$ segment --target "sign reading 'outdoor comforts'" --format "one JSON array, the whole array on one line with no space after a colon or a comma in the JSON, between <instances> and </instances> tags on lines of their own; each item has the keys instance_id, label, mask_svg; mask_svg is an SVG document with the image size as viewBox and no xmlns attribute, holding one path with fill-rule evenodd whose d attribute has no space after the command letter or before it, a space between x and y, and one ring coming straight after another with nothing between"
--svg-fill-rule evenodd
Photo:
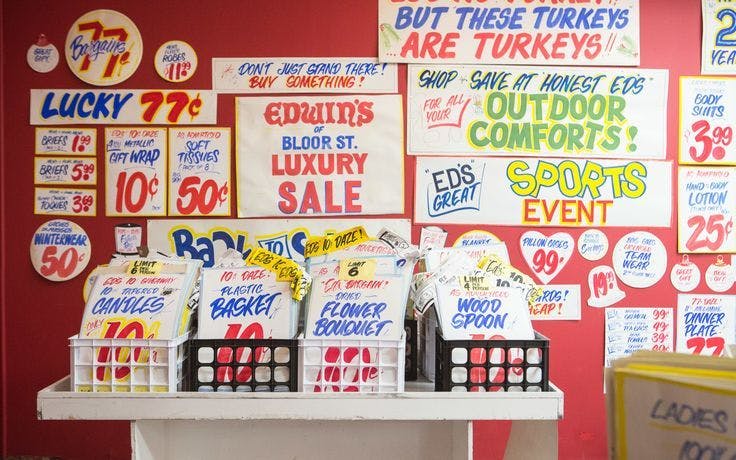
<instances>
[{"instance_id":1,"label":"sign reading 'outdoor comforts'","mask_svg":"<svg viewBox=\"0 0 736 460\"><path fill-rule=\"evenodd\" d=\"M441 66L431 67L411 65L408 72L408 113L407 120L408 152L412 154L457 154L546 156L565 157L661 159L666 158L666 112L668 77L667 70L651 70L473 66Z\"/></svg>"}]
</instances>

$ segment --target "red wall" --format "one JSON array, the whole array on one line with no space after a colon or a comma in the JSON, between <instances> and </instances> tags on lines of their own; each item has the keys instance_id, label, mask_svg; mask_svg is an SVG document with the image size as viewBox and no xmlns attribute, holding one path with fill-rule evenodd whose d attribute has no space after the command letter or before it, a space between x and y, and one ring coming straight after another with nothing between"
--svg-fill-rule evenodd
<instances>
[{"instance_id":1,"label":"red wall","mask_svg":"<svg viewBox=\"0 0 736 460\"><path fill-rule=\"evenodd\" d=\"M37 227L51 218L33 215L33 128L28 124L30 88L83 88L89 86L74 77L63 61L49 74L34 73L25 62L25 53L41 32L61 50L69 27L75 19L91 9L106 8L121 11L135 22L143 37L144 53L140 68L120 88L170 88L176 86L159 79L153 67L153 55L160 44L171 39L184 39L197 50L200 66L192 80L175 87L206 89L211 86L211 57L284 56L368 57L377 55L377 2L373 0L222 0L207 2L188 0L155 2L70 0L50 2L2 2L3 31L2 142L2 283L1 348L3 431L1 455L44 455L88 459L129 458L129 426L126 422L36 421L36 391L69 373L67 338L77 332L83 308L82 283L90 267L106 262L113 249L112 229L117 220L104 217L104 207L98 203L97 218L75 218L91 237L93 257L84 274L66 283L52 283L38 276L29 262L29 240ZM559 428L561 458L604 458L606 453L605 415L602 389L603 311L582 305L582 321L538 322L536 328L551 339L551 380L565 391L565 417ZM677 161L677 77L698 74L701 30L700 0L641 0L641 68L670 68L668 124L668 159ZM650 290L626 289L627 298L616 306L676 306L676 294L666 277ZM478 423L475 432L477 458L488 458L502 450L497 424ZM588 299L587 274L596 263L576 257L554 281L558 283L583 284L582 297ZM517 245L522 228L486 228L508 242L513 264L525 268ZM232 95L219 96L218 125L234 127ZM669 267L680 260L676 253L676 231L672 229L653 229L669 249ZM414 159L406 158L406 217L411 217ZM611 244L633 229L607 230ZM713 256L692 258L704 273ZM447 226L451 241L469 228ZM405 94L405 65L400 65L400 91ZM104 197L104 180L98 180L98 197ZM103 129L98 128L98 152L102 146ZM584 229L572 229L575 239ZM704 283L695 292L707 292ZM610 263L610 252L604 262Z\"/></svg>"}]
</instances>

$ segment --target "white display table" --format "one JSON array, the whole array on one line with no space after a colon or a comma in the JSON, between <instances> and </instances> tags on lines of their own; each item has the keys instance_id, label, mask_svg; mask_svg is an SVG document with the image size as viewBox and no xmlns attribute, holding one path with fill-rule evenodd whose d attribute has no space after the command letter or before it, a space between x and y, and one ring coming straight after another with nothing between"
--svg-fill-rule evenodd
<instances>
[{"instance_id":1,"label":"white display table","mask_svg":"<svg viewBox=\"0 0 736 460\"><path fill-rule=\"evenodd\" d=\"M552 384L553 391L541 393L464 393L432 392L433 384L407 382L407 392L396 394L273 393L75 393L69 391L69 376L40 391L37 398L38 418L44 420L131 420L132 458L137 459L296 459L347 459L351 460L400 459L472 459L473 447L472 420L513 420L512 429L506 449L506 459L557 459L557 421L563 417L563 393Z\"/></svg>"}]
</instances>

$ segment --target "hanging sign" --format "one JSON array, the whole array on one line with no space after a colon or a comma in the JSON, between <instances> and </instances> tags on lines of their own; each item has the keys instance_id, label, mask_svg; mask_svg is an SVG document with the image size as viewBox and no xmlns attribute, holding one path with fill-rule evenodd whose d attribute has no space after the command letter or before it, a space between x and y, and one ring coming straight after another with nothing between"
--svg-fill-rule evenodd
<instances>
[{"instance_id":1,"label":"hanging sign","mask_svg":"<svg viewBox=\"0 0 736 460\"><path fill-rule=\"evenodd\" d=\"M729 295L685 294L678 294L676 351L698 355L717 356L723 355L726 344L733 344L736 340L735 330L736 324L736 296Z\"/></svg>"},{"instance_id":2,"label":"hanging sign","mask_svg":"<svg viewBox=\"0 0 736 460\"><path fill-rule=\"evenodd\" d=\"M89 262L91 251L91 244L85 231L77 224L67 220L58 219L49 221L41 225L35 232L31 241L30 252L33 267L43 277L51 281L66 281L75 277L84 270Z\"/></svg>"},{"instance_id":3,"label":"hanging sign","mask_svg":"<svg viewBox=\"0 0 736 460\"><path fill-rule=\"evenodd\" d=\"M169 216L230 216L230 199L232 187L230 176L230 128L170 128L169 133Z\"/></svg>"},{"instance_id":4,"label":"hanging sign","mask_svg":"<svg viewBox=\"0 0 736 460\"><path fill-rule=\"evenodd\" d=\"M591 261L596 261L602 259L608 251L609 245L607 236L601 231L597 229L590 229L583 232L579 237L577 247L579 254L585 259Z\"/></svg>"},{"instance_id":5,"label":"hanging sign","mask_svg":"<svg viewBox=\"0 0 736 460\"><path fill-rule=\"evenodd\" d=\"M570 234L559 232L552 235L548 236L536 231L528 231L521 235L520 242L521 253L524 259L532 271L543 284L547 284L554 279L570 260L574 251L575 243Z\"/></svg>"},{"instance_id":6,"label":"hanging sign","mask_svg":"<svg viewBox=\"0 0 736 460\"><path fill-rule=\"evenodd\" d=\"M399 214L404 212L403 173L402 117L401 97L393 95L351 96L258 97L236 98L237 150L238 217L355 215L376 214Z\"/></svg>"},{"instance_id":7,"label":"hanging sign","mask_svg":"<svg viewBox=\"0 0 736 460\"><path fill-rule=\"evenodd\" d=\"M581 320L581 290L580 285L575 285L551 285L541 286L542 294L536 299L529 303L529 309L531 320Z\"/></svg>"},{"instance_id":8,"label":"hanging sign","mask_svg":"<svg viewBox=\"0 0 736 460\"><path fill-rule=\"evenodd\" d=\"M215 92L199 90L89 90L67 89L32 89L30 97L30 124L35 125L82 124L156 124L167 125L216 124L217 100Z\"/></svg>"},{"instance_id":9,"label":"hanging sign","mask_svg":"<svg viewBox=\"0 0 736 460\"><path fill-rule=\"evenodd\" d=\"M96 216L96 189L58 188L34 187L34 214L41 215L80 216Z\"/></svg>"},{"instance_id":10,"label":"hanging sign","mask_svg":"<svg viewBox=\"0 0 736 460\"><path fill-rule=\"evenodd\" d=\"M219 93L238 93L242 94L261 93L394 93L398 92L398 73L396 64L380 63L376 59L368 58L212 58L212 89Z\"/></svg>"},{"instance_id":11,"label":"hanging sign","mask_svg":"<svg viewBox=\"0 0 736 460\"><path fill-rule=\"evenodd\" d=\"M38 155L85 155L92 156L96 155L97 131L95 128L49 128L35 127L35 153Z\"/></svg>"},{"instance_id":12,"label":"hanging sign","mask_svg":"<svg viewBox=\"0 0 736 460\"><path fill-rule=\"evenodd\" d=\"M679 180L678 207L678 251L682 253L736 253L736 232L734 228L734 217L736 213L736 167L680 167L678 171Z\"/></svg>"},{"instance_id":13,"label":"hanging sign","mask_svg":"<svg viewBox=\"0 0 736 460\"><path fill-rule=\"evenodd\" d=\"M187 43L180 40L172 40L161 45L158 49L154 57L154 64L156 71L160 77L167 81L175 83L183 82L189 80L196 72L198 61L196 51Z\"/></svg>"},{"instance_id":14,"label":"hanging sign","mask_svg":"<svg viewBox=\"0 0 736 460\"><path fill-rule=\"evenodd\" d=\"M702 0L702 19L701 74L736 74L736 40L732 37L736 26L736 7L728 0Z\"/></svg>"},{"instance_id":15,"label":"hanging sign","mask_svg":"<svg viewBox=\"0 0 736 460\"><path fill-rule=\"evenodd\" d=\"M96 185L97 179L97 163L96 158L62 158L58 157L52 158L36 157L34 160L34 184L41 185Z\"/></svg>"},{"instance_id":16,"label":"hanging sign","mask_svg":"<svg viewBox=\"0 0 736 460\"><path fill-rule=\"evenodd\" d=\"M721 165L736 165L736 142L734 142L734 129L736 129L736 111L730 102L736 98L736 80L724 77L680 77L679 115L680 119L679 146L679 160L680 164Z\"/></svg>"},{"instance_id":17,"label":"hanging sign","mask_svg":"<svg viewBox=\"0 0 736 460\"><path fill-rule=\"evenodd\" d=\"M611 362L615 359L628 356L639 350L650 350L666 352L673 352L674 346L673 308L654 307L636 308L629 307L627 308L607 308L605 314L605 355L604 362L606 367L611 367Z\"/></svg>"},{"instance_id":18,"label":"hanging sign","mask_svg":"<svg viewBox=\"0 0 736 460\"><path fill-rule=\"evenodd\" d=\"M106 195L105 206L107 216L166 216L166 163L167 159L166 128L138 127L140 128L105 128Z\"/></svg>"},{"instance_id":19,"label":"hanging sign","mask_svg":"<svg viewBox=\"0 0 736 460\"><path fill-rule=\"evenodd\" d=\"M671 223L671 163L655 161L611 160L419 157L417 161L415 187L415 223L439 225L443 223L495 225L626 227L636 226L657 227L669 227Z\"/></svg>"},{"instance_id":20,"label":"hanging sign","mask_svg":"<svg viewBox=\"0 0 736 460\"><path fill-rule=\"evenodd\" d=\"M668 71L657 69L611 69L551 68L476 66L431 66L410 65L408 69L407 153L421 155L471 155L591 158L666 159L666 130Z\"/></svg>"},{"instance_id":21,"label":"hanging sign","mask_svg":"<svg viewBox=\"0 0 736 460\"><path fill-rule=\"evenodd\" d=\"M696 264L690 261L688 255L685 253L682 257L682 262L674 265L671 270L670 275L671 282L676 289L681 292L689 292L696 288L700 282L701 274L699 269Z\"/></svg>"},{"instance_id":22,"label":"hanging sign","mask_svg":"<svg viewBox=\"0 0 736 460\"><path fill-rule=\"evenodd\" d=\"M715 263L710 265L707 270L705 276L706 285L713 291L720 293L728 291L733 286L735 277L734 273L734 269L732 265L727 264L724 260L723 256L719 255Z\"/></svg>"},{"instance_id":23,"label":"hanging sign","mask_svg":"<svg viewBox=\"0 0 736 460\"><path fill-rule=\"evenodd\" d=\"M590 292L590 296L587 302L590 307L608 307L620 301L625 297L625 293L619 289L614 271L610 266L601 265L594 268L589 272L588 279L588 284Z\"/></svg>"},{"instance_id":24,"label":"hanging sign","mask_svg":"<svg viewBox=\"0 0 736 460\"><path fill-rule=\"evenodd\" d=\"M27 52L26 57L29 66L35 71L41 73L47 73L53 70L58 65L59 59L59 53L56 47L51 43L48 40L44 34L40 34L36 43L30 46Z\"/></svg>"},{"instance_id":25,"label":"hanging sign","mask_svg":"<svg viewBox=\"0 0 736 460\"><path fill-rule=\"evenodd\" d=\"M125 15L114 10L98 9L84 14L73 23L66 37L65 50L67 64L73 73L84 82L97 86L111 86L125 81L138 69L143 53L143 46L140 33L135 24Z\"/></svg>"},{"instance_id":26,"label":"hanging sign","mask_svg":"<svg viewBox=\"0 0 736 460\"><path fill-rule=\"evenodd\" d=\"M661 240L650 232L638 231L627 234L619 240L614 248L612 257L614 270L623 283L634 288L645 288L650 287L657 283L665 273L667 264L667 251Z\"/></svg>"},{"instance_id":27,"label":"hanging sign","mask_svg":"<svg viewBox=\"0 0 736 460\"><path fill-rule=\"evenodd\" d=\"M463 63L639 66L639 0L619 0L613 3L587 2L580 4L526 0L522 2L502 2L486 4L482 2L459 2L455 0L413 0L409 2L390 0L380 0L378 25L379 47L379 60L388 62Z\"/></svg>"}]
</instances>

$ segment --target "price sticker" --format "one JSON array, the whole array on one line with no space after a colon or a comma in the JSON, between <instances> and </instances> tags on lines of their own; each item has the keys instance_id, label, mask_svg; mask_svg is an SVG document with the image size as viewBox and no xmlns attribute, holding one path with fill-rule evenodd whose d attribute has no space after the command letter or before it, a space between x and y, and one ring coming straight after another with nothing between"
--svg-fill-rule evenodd
<instances>
[{"instance_id":1,"label":"price sticker","mask_svg":"<svg viewBox=\"0 0 736 460\"><path fill-rule=\"evenodd\" d=\"M370 280L374 279L377 265L377 261L374 259L341 259L339 263L339 267L338 280Z\"/></svg>"},{"instance_id":2,"label":"price sticker","mask_svg":"<svg viewBox=\"0 0 736 460\"><path fill-rule=\"evenodd\" d=\"M46 222L37 229L32 238L30 248L30 254L33 267L40 275L49 280L57 282L66 281L75 277L84 270L89 262L91 251L91 244L85 231L77 224L67 220L58 219Z\"/></svg>"}]
</instances>

